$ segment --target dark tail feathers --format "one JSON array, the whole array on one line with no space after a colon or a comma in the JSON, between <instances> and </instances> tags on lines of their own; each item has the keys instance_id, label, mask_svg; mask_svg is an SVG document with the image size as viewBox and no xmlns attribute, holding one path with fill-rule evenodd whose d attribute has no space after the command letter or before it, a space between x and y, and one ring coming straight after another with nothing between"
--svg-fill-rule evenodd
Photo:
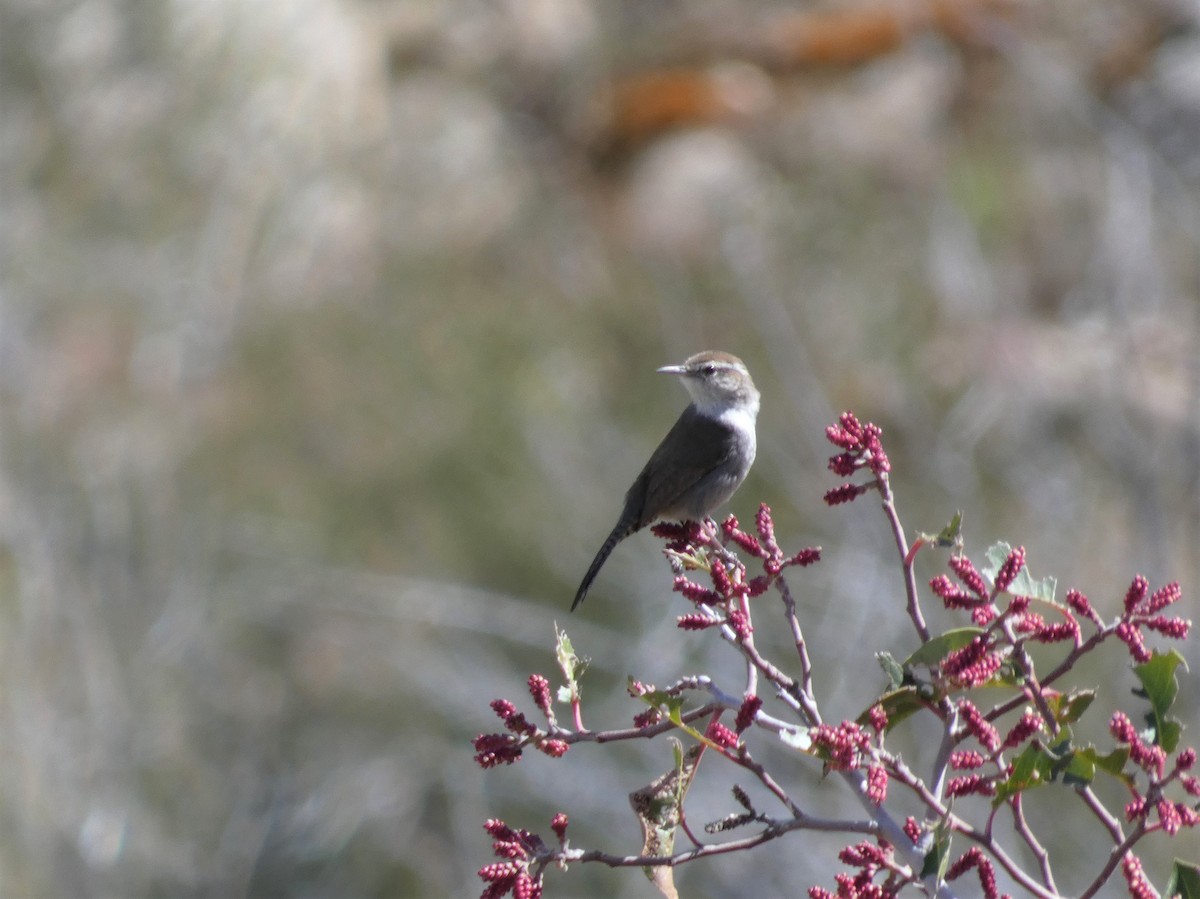
<instances>
[{"instance_id":1,"label":"dark tail feathers","mask_svg":"<svg viewBox=\"0 0 1200 899\"><path fill-rule=\"evenodd\" d=\"M571 607L572 613L585 598L590 587L603 565L618 543L633 532L632 522L624 520L619 521L600 548L585 575L578 589Z\"/></svg>"}]
</instances>

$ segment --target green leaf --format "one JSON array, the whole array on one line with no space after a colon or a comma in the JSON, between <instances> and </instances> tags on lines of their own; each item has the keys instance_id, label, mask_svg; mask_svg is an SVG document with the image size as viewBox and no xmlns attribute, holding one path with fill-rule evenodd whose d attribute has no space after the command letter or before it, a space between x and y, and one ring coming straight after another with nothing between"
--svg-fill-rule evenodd
<instances>
[{"instance_id":1,"label":"green leaf","mask_svg":"<svg viewBox=\"0 0 1200 899\"><path fill-rule=\"evenodd\" d=\"M1095 754L1095 748L1089 748L1093 754L1092 759L1098 768L1113 776L1129 783L1133 779L1123 773L1129 756L1129 749L1125 747L1119 747L1102 756Z\"/></svg>"},{"instance_id":2,"label":"green leaf","mask_svg":"<svg viewBox=\"0 0 1200 899\"><path fill-rule=\"evenodd\" d=\"M1187 670L1186 662L1177 649L1164 653L1155 651L1148 662L1134 667L1134 672L1141 682L1143 691L1151 706L1151 721L1154 728L1153 741L1168 753L1174 752L1182 732L1182 725L1167 714L1174 702L1178 692L1176 669L1181 665Z\"/></svg>"},{"instance_id":3,"label":"green leaf","mask_svg":"<svg viewBox=\"0 0 1200 899\"><path fill-rule=\"evenodd\" d=\"M962 648L969 644L974 638L984 632L978 627L967 627L948 631L941 635L930 639L911 655L903 664L905 668L921 665L931 666L937 664L949 653Z\"/></svg>"},{"instance_id":4,"label":"green leaf","mask_svg":"<svg viewBox=\"0 0 1200 899\"><path fill-rule=\"evenodd\" d=\"M962 533L961 529L963 514L961 510L958 510L947 525L940 531L936 538L937 545L941 547L958 547L962 541Z\"/></svg>"},{"instance_id":5,"label":"green leaf","mask_svg":"<svg viewBox=\"0 0 1200 899\"><path fill-rule=\"evenodd\" d=\"M1175 859L1171 874L1163 895L1167 897L1173 897L1177 896L1181 899L1200 899L1200 867L1195 863Z\"/></svg>"},{"instance_id":6,"label":"green leaf","mask_svg":"<svg viewBox=\"0 0 1200 899\"><path fill-rule=\"evenodd\" d=\"M555 628L556 642L556 659L558 664L569 684L575 685L586 669L589 660L580 658L575 652L572 644L565 630L560 631L556 624Z\"/></svg>"},{"instance_id":7,"label":"green leaf","mask_svg":"<svg viewBox=\"0 0 1200 899\"><path fill-rule=\"evenodd\" d=\"M1095 761L1086 752L1071 752L1068 757L1067 763L1061 768L1063 783L1070 786L1087 786L1094 780L1097 768Z\"/></svg>"},{"instance_id":8,"label":"green leaf","mask_svg":"<svg viewBox=\"0 0 1200 899\"><path fill-rule=\"evenodd\" d=\"M1056 721L1061 725L1068 725L1076 722L1080 719L1096 698L1096 690L1079 690L1046 698Z\"/></svg>"},{"instance_id":9,"label":"green leaf","mask_svg":"<svg viewBox=\"0 0 1200 899\"><path fill-rule=\"evenodd\" d=\"M1123 771L1129 755L1128 747L1113 750L1104 755L1100 754L1095 746L1090 745L1066 753L1061 761L1055 764L1052 775L1062 774L1064 784L1071 786L1087 785L1093 781L1097 773L1104 772L1128 785L1132 783L1132 777Z\"/></svg>"},{"instance_id":10,"label":"green leaf","mask_svg":"<svg viewBox=\"0 0 1200 899\"><path fill-rule=\"evenodd\" d=\"M997 785L997 791L992 803L994 807L1015 795L1046 783L1050 778L1053 766L1056 760L1047 750L1031 742L1013 761L1012 770L1008 777Z\"/></svg>"},{"instance_id":11,"label":"green leaf","mask_svg":"<svg viewBox=\"0 0 1200 899\"><path fill-rule=\"evenodd\" d=\"M918 688L910 685L885 693L870 707L859 715L855 722L862 726L868 726L870 722L870 709L876 705L881 706L886 714L888 721L885 732L890 732L895 726L908 717L926 707L928 702L923 698Z\"/></svg>"},{"instance_id":12,"label":"green leaf","mask_svg":"<svg viewBox=\"0 0 1200 899\"><path fill-rule=\"evenodd\" d=\"M936 878L936 883L941 883L949 864L950 834L943 822L939 822L938 826L934 833L934 841L932 847L925 856L920 879Z\"/></svg>"},{"instance_id":13,"label":"green leaf","mask_svg":"<svg viewBox=\"0 0 1200 899\"><path fill-rule=\"evenodd\" d=\"M887 676L889 680L890 689L896 689L902 686L904 682L904 669L889 652L881 652L876 655L876 659Z\"/></svg>"}]
</instances>

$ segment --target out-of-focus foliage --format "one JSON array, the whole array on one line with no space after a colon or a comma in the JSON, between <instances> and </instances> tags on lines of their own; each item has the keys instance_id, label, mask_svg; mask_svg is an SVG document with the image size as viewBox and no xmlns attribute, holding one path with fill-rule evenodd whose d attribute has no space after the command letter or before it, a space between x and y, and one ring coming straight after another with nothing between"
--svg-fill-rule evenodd
<instances>
[{"instance_id":1,"label":"out-of-focus foliage","mask_svg":"<svg viewBox=\"0 0 1200 899\"><path fill-rule=\"evenodd\" d=\"M483 775L471 766L469 737L493 726L486 701L552 669L552 622L565 623L591 668L592 712L625 717L624 674L652 679L705 659L659 658L675 612L664 567L638 539L621 546L580 615L565 618L570 597L628 482L684 400L653 368L709 346L741 354L763 389L759 463L731 507L745 518L766 498L795 540L827 547L801 598L826 704L853 716L875 687L834 666L870 671L872 645L846 647L843 635L868 623L883 642L903 609L882 526L868 511L823 509L822 426L846 406L886 426L905 519L934 531L960 507L976 548L1002 538L1027 545L1034 568L1114 602L1135 570L1200 592L1200 20L1187 3L1083 0L1052 4L938 3L891 33L892 8L827 4L831 19L768 3L402 0L0 0L0 759L0 890L7 895L471 895L488 814L548 822L542 789L570 802L573 838L636 849L635 826L618 797L647 781L665 760L629 751L620 770L588 766L584 750ZM818 877L799 852L681 873L688 896L792 893ZM571 882L592 895L644 895L636 877L594 871ZM1088 865L1088 835L1064 830L1061 839ZM835 811L835 791L815 784L811 801ZM862 9L875 29L844 29ZM843 47L836 66L810 48ZM1088 673L1124 686L1127 670Z\"/></svg>"}]
</instances>

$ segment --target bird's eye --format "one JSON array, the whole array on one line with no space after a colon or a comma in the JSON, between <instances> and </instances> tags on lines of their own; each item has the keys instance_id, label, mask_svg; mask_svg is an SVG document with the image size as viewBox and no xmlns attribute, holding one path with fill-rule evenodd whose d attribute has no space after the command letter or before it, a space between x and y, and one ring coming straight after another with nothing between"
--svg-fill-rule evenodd
<instances>
[{"instance_id":1,"label":"bird's eye","mask_svg":"<svg viewBox=\"0 0 1200 899\"><path fill-rule=\"evenodd\" d=\"M712 375L716 372L716 367L711 364L706 364L702 370L705 375Z\"/></svg>"}]
</instances>

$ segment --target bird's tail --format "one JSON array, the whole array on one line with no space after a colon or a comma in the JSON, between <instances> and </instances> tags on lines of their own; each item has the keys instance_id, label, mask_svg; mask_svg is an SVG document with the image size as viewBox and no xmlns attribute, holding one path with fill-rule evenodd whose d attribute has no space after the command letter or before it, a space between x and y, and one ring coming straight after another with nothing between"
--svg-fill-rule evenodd
<instances>
[{"instance_id":1,"label":"bird's tail","mask_svg":"<svg viewBox=\"0 0 1200 899\"><path fill-rule=\"evenodd\" d=\"M588 569L578 589L571 607L571 611L575 610L584 599L592 583L603 565L619 542L632 533L634 529L632 521L627 520L623 517L614 528L600 548Z\"/></svg>"}]
</instances>

